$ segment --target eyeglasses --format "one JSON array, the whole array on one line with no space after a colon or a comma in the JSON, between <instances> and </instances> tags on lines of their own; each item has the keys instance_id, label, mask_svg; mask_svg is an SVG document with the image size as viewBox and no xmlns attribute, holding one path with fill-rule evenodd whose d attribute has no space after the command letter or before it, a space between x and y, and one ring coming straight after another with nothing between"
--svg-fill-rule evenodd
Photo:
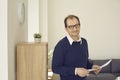
<instances>
[{"instance_id":1,"label":"eyeglasses","mask_svg":"<svg viewBox=\"0 0 120 80\"><path fill-rule=\"evenodd\" d=\"M74 26L77 30L80 26L80 24L74 24L76 25L71 25L67 26L68 28L72 30L73 28L74 30Z\"/></svg>"}]
</instances>

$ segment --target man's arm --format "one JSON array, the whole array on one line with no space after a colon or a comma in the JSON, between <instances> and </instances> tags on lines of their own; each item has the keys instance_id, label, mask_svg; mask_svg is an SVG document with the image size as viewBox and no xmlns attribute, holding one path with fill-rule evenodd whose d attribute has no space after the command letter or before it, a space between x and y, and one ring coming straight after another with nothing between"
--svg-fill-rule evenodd
<instances>
[{"instance_id":1,"label":"man's arm","mask_svg":"<svg viewBox=\"0 0 120 80\"><path fill-rule=\"evenodd\" d=\"M63 48L59 43L57 46L56 44L56 46L53 53L52 66L52 71L55 73L62 75L75 75L75 67L70 67L64 66L64 62L65 56Z\"/></svg>"}]
</instances>

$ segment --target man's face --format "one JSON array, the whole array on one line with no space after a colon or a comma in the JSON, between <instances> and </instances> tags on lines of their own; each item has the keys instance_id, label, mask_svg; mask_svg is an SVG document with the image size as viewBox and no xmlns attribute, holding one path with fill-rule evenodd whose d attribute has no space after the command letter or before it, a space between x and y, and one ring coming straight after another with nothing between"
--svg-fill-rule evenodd
<instances>
[{"instance_id":1,"label":"man's face","mask_svg":"<svg viewBox=\"0 0 120 80\"><path fill-rule=\"evenodd\" d=\"M75 18L71 19L67 19L67 26L66 30L71 37L78 37L80 32L80 25L77 19Z\"/></svg>"}]
</instances>

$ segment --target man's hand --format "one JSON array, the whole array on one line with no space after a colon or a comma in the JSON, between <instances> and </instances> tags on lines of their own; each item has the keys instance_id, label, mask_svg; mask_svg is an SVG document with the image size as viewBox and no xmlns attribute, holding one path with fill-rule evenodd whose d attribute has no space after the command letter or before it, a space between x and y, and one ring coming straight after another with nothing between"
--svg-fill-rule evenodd
<instances>
[{"instance_id":1,"label":"man's hand","mask_svg":"<svg viewBox=\"0 0 120 80\"><path fill-rule=\"evenodd\" d=\"M78 76L83 77L87 76L88 73L89 75L89 71L87 69L83 68L77 68L77 72L76 72Z\"/></svg>"},{"instance_id":2,"label":"man's hand","mask_svg":"<svg viewBox=\"0 0 120 80\"><path fill-rule=\"evenodd\" d=\"M99 65L94 65L93 64L92 69L97 69L93 72L96 74L98 74L101 70L101 69Z\"/></svg>"}]
</instances>

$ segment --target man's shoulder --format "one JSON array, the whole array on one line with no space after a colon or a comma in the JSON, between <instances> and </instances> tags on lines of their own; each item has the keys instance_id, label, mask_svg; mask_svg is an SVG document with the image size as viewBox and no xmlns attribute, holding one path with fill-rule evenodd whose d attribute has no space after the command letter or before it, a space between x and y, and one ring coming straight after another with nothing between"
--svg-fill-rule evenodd
<instances>
[{"instance_id":1,"label":"man's shoulder","mask_svg":"<svg viewBox=\"0 0 120 80\"><path fill-rule=\"evenodd\" d=\"M88 43L87 42L86 38L82 37L81 38L82 42Z\"/></svg>"},{"instance_id":2,"label":"man's shoulder","mask_svg":"<svg viewBox=\"0 0 120 80\"><path fill-rule=\"evenodd\" d=\"M81 38L81 39L86 41L86 38L82 37Z\"/></svg>"},{"instance_id":3,"label":"man's shoulder","mask_svg":"<svg viewBox=\"0 0 120 80\"><path fill-rule=\"evenodd\" d=\"M61 39L58 43L63 44L67 42L68 42L68 41L67 37L65 37Z\"/></svg>"},{"instance_id":4,"label":"man's shoulder","mask_svg":"<svg viewBox=\"0 0 120 80\"><path fill-rule=\"evenodd\" d=\"M59 41L57 44L57 45L62 46L67 45L68 44L68 40L67 37L65 37L60 40Z\"/></svg>"}]
</instances>

